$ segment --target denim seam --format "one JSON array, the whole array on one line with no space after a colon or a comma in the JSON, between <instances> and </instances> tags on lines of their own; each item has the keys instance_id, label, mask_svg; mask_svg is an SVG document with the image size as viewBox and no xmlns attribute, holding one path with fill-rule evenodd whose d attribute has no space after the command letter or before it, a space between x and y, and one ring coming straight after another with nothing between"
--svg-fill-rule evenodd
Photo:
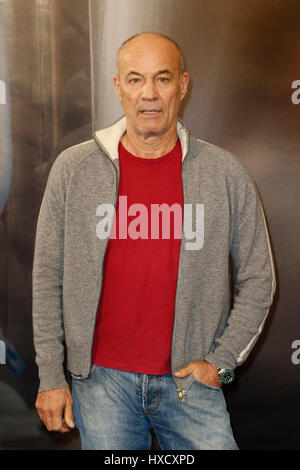
<instances>
[{"instance_id":1,"label":"denim seam","mask_svg":"<svg viewBox=\"0 0 300 470\"><path fill-rule=\"evenodd\" d=\"M161 382L159 378L158 382L159 386L158 385L158 390L157 395L158 393L158 398L156 406L152 409L148 409L149 413L154 413L158 408L160 404L161 398Z\"/></svg>"}]
</instances>

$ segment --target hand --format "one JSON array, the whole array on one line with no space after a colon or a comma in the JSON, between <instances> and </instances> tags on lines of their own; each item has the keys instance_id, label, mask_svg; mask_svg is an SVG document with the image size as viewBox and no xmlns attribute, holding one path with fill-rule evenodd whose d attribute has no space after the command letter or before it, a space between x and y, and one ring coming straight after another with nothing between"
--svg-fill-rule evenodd
<instances>
[{"instance_id":1,"label":"hand","mask_svg":"<svg viewBox=\"0 0 300 470\"><path fill-rule=\"evenodd\" d=\"M57 431L63 433L69 432L71 428L75 428L74 419L72 410L73 402L71 393L69 387L64 387L56 389L43 391L38 393L35 405L37 411L41 420L49 431Z\"/></svg>"},{"instance_id":2,"label":"hand","mask_svg":"<svg viewBox=\"0 0 300 470\"><path fill-rule=\"evenodd\" d=\"M209 385L215 386L221 388L222 385L219 379L218 369L212 364L208 362L204 361L194 361L196 362L191 362L185 367L175 372L175 376L182 378L192 373L196 379Z\"/></svg>"}]
</instances>

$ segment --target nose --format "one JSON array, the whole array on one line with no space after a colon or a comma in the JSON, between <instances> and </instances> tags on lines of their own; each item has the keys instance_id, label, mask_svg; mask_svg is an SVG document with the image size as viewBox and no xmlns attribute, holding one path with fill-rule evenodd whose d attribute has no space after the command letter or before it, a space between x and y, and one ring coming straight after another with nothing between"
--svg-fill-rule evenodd
<instances>
[{"instance_id":1,"label":"nose","mask_svg":"<svg viewBox=\"0 0 300 470\"><path fill-rule=\"evenodd\" d=\"M147 80L146 80L143 86L142 93L142 99L152 101L157 99L158 97L157 92L154 81L151 79Z\"/></svg>"}]
</instances>

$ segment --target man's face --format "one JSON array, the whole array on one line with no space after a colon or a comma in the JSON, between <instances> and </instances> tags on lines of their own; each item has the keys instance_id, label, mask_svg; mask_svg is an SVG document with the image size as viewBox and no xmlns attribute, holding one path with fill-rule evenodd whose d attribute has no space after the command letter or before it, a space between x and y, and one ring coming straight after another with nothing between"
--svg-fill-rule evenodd
<instances>
[{"instance_id":1,"label":"man's face","mask_svg":"<svg viewBox=\"0 0 300 470\"><path fill-rule=\"evenodd\" d=\"M160 136L171 130L176 131L180 104L186 93L188 84L188 74L180 72L179 52L174 44L166 39L152 34L145 34L130 41L121 50L118 61L119 75L113 77L116 93L122 105L127 118L127 128L144 137Z\"/></svg>"}]
</instances>

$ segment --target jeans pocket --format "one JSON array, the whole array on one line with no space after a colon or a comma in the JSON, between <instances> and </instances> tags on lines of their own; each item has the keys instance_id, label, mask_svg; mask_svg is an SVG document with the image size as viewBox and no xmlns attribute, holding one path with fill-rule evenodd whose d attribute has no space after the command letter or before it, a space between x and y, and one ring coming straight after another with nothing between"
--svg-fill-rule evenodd
<instances>
[{"instance_id":1,"label":"jeans pocket","mask_svg":"<svg viewBox=\"0 0 300 470\"><path fill-rule=\"evenodd\" d=\"M90 368L89 376L85 377L81 375L78 375L71 372L71 376L73 381L78 382L84 382L92 378L93 375L95 371L96 367L95 363L94 365L93 363Z\"/></svg>"},{"instance_id":2,"label":"jeans pocket","mask_svg":"<svg viewBox=\"0 0 300 470\"><path fill-rule=\"evenodd\" d=\"M210 390L217 391L221 391L222 389L222 387L214 386L201 381L196 377L194 375L194 382L197 383L205 388L209 389Z\"/></svg>"}]
</instances>

